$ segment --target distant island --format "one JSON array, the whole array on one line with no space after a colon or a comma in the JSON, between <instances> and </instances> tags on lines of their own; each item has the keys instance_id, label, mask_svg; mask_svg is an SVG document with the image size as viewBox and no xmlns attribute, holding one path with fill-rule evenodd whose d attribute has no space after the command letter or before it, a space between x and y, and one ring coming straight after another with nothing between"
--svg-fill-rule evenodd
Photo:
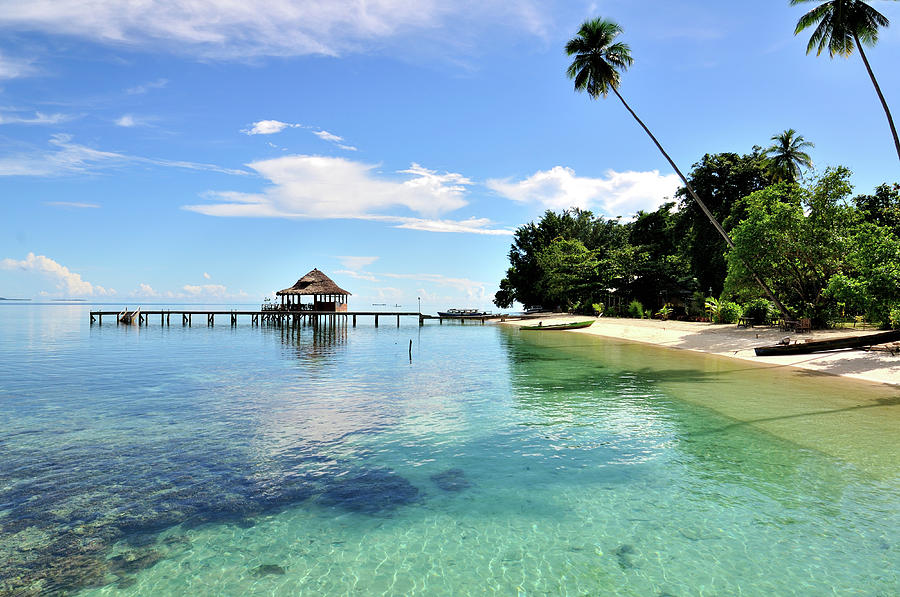
<instances>
[{"instance_id":1,"label":"distant island","mask_svg":"<svg viewBox=\"0 0 900 597\"><path fill-rule=\"evenodd\" d=\"M0 301L30 301L33 299L29 298L8 298L0 297Z\"/></svg>"}]
</instances>

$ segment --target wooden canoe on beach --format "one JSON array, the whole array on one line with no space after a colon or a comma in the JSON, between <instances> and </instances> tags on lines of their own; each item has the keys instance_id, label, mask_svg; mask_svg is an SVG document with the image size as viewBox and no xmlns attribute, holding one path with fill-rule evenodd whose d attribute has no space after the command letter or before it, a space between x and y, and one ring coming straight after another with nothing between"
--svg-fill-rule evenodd
<instances>
[{"instance_id":1,"label":"wooden canoe on beach","mask_svg":"<svg viewBox=\"0 0 900 597\"><path fill-rule=\"evenodd\" d=\"M791 344L786 344L764 347L759 347L755 349L756 356L771 356L805 354L833 350L852 348L860 348L900 340L900 330L896 330L860 336L854 336Z\"/></svg>"},{"instance_id":2,"label":"wooden canoe on beach","mask_svg":"<svg viewBox=\"0 0 900 597\"><path fill-rule=\"evenodd\" d=\"M583 321L581 322L575 322L563 324L558 324L530 326L522 326L520 330L537 331L566 330L586 328L591 326L595 321Z\"/></svg>"}]
</instances>

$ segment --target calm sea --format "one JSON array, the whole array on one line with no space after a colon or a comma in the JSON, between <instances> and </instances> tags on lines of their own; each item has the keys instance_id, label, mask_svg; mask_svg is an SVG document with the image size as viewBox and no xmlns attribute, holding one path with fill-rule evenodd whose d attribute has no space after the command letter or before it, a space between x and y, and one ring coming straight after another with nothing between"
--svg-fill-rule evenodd
<instances>
[{"instance_id":1,"label":"calm sea","mask_svg":"<svg viewBox=\"0 0 900 597\"><path fill-rule=\"evenodd\" d=\"M357 327L307 326L294 330L229 324L160 327L158 319L145 328L88 325L87 305L0 305L0 595L589 595L680 596L865 595L883 597L900 595L900 475L898 469L900 390L820 375L566 333L523 333L490 325L384 324L361 318Z\"/></svg>"}]
</instances>

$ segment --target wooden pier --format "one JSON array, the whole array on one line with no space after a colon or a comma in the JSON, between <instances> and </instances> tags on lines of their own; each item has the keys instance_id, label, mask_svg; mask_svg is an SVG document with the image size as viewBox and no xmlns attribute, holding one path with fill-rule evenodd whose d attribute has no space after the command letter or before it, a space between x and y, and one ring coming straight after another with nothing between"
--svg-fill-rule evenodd
<instances>
[{"instance_id":1,"label":"wooden pier","mask_svg":"<svg viewBox=\"0 0 900 597\"><path fill-rule=\"evenodd\" d=\"M170 326L173 315L178 325L179 317L183 326L191 327L194 315L201 322L205 320L208 327L215 326L216 317L227 317L231 326L237 326L239 317L249 318L251 325L284 326L293 326L305 323L326 322L333 322L338 318L351 321L354 328L357 324L357 318L362 316L374 317L374 327L379 327L380 319L396 319L396 327L400 326L401 318L410 317L418 318L419 325L423 326L426 320L437 320L443 325L443 320L458 321L463 325L467 321L478 321L483 325L487 320L498 319L504 320L508 315L442 316L430 315L414 312L340 311L321 311L285 309L244 310L147 310L140 308L133 311L90 311L90 323L101 325L104 317L113 318L118 326L124 312L131 315L130 322L139 326L148 326L158 315L161 326Z\"/></svg>"}]
</instances>

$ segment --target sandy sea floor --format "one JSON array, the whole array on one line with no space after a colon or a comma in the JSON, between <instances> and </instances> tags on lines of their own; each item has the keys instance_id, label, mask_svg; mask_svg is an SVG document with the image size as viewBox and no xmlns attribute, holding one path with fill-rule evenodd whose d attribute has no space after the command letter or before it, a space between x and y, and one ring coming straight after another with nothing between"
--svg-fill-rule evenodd
<instances>
[{"instance_id":1,"label":"sandy sea floor","mask_svg":"<svg viewBox=\"0 0 900 597\"><path fill-rule=\"evenodd\" d=\"M873 332L852 329L832 330L816 330L811 333L797 334L784 332L774 327L739 328L731 324L722 325L699 322L645 320L599 317L590 328L570 331L566 333L590 334L652 344L665 347L691 350L770 365L799 367L804 369L880 383L900 385L900 354L894 356L888 352L849 349L813 354L770 357L757 357L754 351L756 347L774 345L787 336L800 342L810 339L818 340L841 336L869 334ZM504 322L512 326L533 325L537 321L560 323L590 319L584 316L550 315L546 318Z\"/></svg>"}]
</instances>

